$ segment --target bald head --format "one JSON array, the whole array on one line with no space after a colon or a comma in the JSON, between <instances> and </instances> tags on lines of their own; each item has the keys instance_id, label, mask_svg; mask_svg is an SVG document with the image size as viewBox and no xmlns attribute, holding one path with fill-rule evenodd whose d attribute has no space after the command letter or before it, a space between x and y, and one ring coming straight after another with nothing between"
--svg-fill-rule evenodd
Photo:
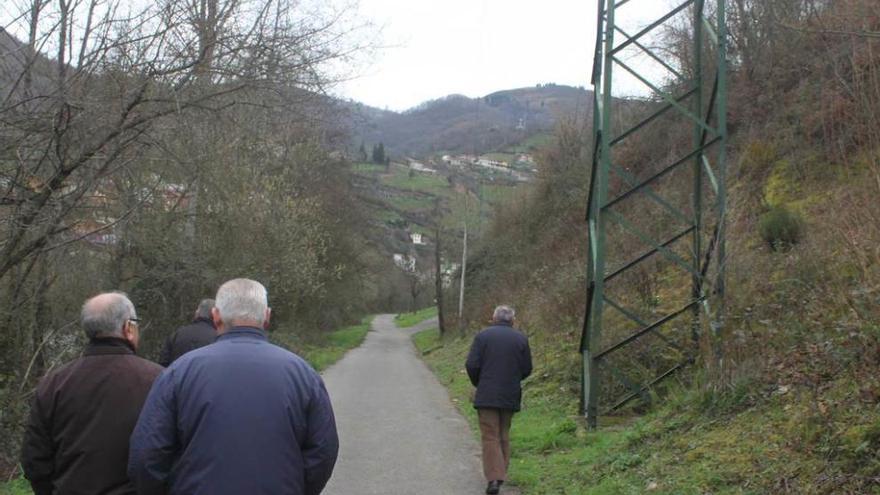
<instances>
[{"instance_id":1,"label":"bald head","mask_svg":"<svg viewBox=\"0 0 880 495\"><path fill-rule=\"evenodd\" d=\"M267 327L270 311L268 305L266 288L261 284L253 280L240 278L231 280L220 286L215 299L214 310L214 321L220 331L236 326L250 326L262 328Z\"/></svg>"},{"instance_id":2,"label":"bald head","mask_svg":"<svg viewBox=\"0 0 880 495\"><path fill-rule=\"evenodd\" d=\"M123 328L132 318L136 318L136 312L133 304L125 294L120 292L101 293L86 301L81 310L81 322L83 330L89 338L104 337L123 337Z\"/></svg>"}]
</instances>

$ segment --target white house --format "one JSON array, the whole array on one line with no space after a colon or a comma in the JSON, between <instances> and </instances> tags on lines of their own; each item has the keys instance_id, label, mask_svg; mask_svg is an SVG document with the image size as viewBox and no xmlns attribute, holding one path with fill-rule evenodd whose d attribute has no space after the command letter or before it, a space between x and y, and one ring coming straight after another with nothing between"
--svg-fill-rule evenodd
<instances>
[{"instance_id":1,"label":"white house","mask_svg":"<svg viewBox=\"0 0 880 495\"><path fill-rule=\"evenodd\" d=\"M396 266L407 272L411 273L416 271L416 259L414 256L395 253L393 256L393 261Z\"/></svg>"},{"instance_id":2,"label":"white house","mask_svg":"<svg viewBox=\"0 0 880 495\"><path fill-rule=\"evenodd\" d=\"M409 168L416 171L420 172L433 174L436 173L436 170L426 166L422 163L408 158L409 162Z\"/></svg>"}]
</instances>

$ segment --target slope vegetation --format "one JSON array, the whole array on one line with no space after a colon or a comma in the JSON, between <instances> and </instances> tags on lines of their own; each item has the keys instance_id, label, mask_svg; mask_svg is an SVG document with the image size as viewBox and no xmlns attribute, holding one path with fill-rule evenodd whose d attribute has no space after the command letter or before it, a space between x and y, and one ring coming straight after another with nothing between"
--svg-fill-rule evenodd
<instances>
[{"instance_id":1,"label":"slope vegetation","mask_svg":"<svg viewBox=\"0 0 880 495\"><path fill-rule=\"evenodd\" d=\"M880 30L880 6L867 0L826 3L790 2L783 13L766 4L743 4L749 23L734 16L730 25L740 56L732 70L729 231L727 325L723 338L724 374L710 376L701 360L652 393L653 403L639 402L613 416L603 417L599 432L587 432L577 417L580 367L578 347L585 294L585 230L584 219L591 149L588 128L568 125L557 131L555 146L540 157L540 180L527 200L508 204L497 214L493 229L468 262L468 320L472 331L480 327L496 303L513 303L536 354L536 372L525 384L526 408L515 424L513 478L531 493L877 493L880 489L880 255L880 134L880 45L873 34ZM451 337L431 343L426 357L463 405L469 390L460 372L470 338ZM663 155L669 143L689 136L672 127L655 131L621 155L636 171L651 155ZM662 285L669 273L648 271L625 282L627 295L660 307L675 294ZM784 33L754 30L782 23L792 28ZM671 184L664 192L680 198L686 191ZM650 228L653 217L644 217L641 227Z\"/></svg>"}]
</instances>

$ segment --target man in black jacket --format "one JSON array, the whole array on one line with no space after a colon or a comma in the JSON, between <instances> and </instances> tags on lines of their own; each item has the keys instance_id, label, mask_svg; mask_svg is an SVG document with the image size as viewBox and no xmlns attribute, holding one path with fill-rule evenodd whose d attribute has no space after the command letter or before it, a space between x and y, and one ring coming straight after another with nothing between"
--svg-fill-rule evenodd
<instances>
[{"instance_id":1,"label":"man in black jacket","mask_svg":"<svg viewBox=\"0 0 880 495\"><path fill-rule=\"evenodd\" d=\"M493 325L476 334L467 358L466 367L469 378L476 388L474 406L478 411L481 434L484 473L488 481L487 494L497 494L506 477L510 458L509 431L513 414L521 409L521 381L532 373L531 353L527 337L519 331L513 328L515 313L512 308L503 305L496 308L493 315Z\"/></svg>"},{"instance_id":2,"label":"man in black jacket","mask_svg":"<svg viewBox=\"0 0 880 495\"><path fill-rule=\"evenodd\" d=\"M217 335L211 313L215 303L214 299L203 299L196 310L193 321L189 324L178 328L165 342L158 361L160 365L167 367L185 353L210 344L214 342Z\"/></svg>"},{"instance_id":3,"label":"man in black jacket","mask_svg":"<svg viewBox=\"0 0 880 495\"><path fill-rule=\"evenodd\" d=\"M135 490L126 473L130 437L150 387L163 368L135 355L139 339L138 320L132 303L123 293L105 293L88 300L82 308L82 327L89 339L83 355L44 377L37 386L23 442L21 461L25 476L29 480L36 495L69 494L114 495L135 495Z\"/></svg>"}]
</instances>

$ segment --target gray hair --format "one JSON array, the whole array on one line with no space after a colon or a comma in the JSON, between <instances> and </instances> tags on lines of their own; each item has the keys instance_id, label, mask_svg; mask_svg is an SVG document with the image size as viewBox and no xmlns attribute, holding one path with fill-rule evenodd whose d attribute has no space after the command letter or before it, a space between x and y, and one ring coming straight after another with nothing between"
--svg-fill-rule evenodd
<instances>
[{"instance_id":1,"label":"gray hair","mask_svg":"<svg viewBox=\"0 0 880 495\"><path fill-rule=\"evenodd\" d=\"M135 307L127 295L121 292L110 292L100 294L91 298L84 303L81 312L81 325L87 337L92 338L107 336L122 337L122 328L126 321L136 317Z\"/></svg>"},{"instance_id":2,"label":"gray hair","mask_svg":"<svg viewBox=\"0 0 880 495\"><path fill-rule=\"evenodd\" d=\"M265 321L266 312L268 308L267 291L263 285L253 280L241 278L228 281L221 285L217 293L214 306L218 309L221 320L228 325L238 322L250 322L262 325Z\"/></svg>"},{"instance_id":3,"label":"gray hair","mask_svg":"<svg viewBox=\"0 0 880 495\"><path fill-rule=\"evenodd\" d=\"M212 315L212 310L215 305L214 299L203 299L199 304L197 308L195 313L195 317L198 318L211 319Z\"/></svg>"},{"instance_id":4,"label":"gray hair","mask_svg":"<svg viewBox=\"0 0 880 495\"><path fill-rule=\"evenodd\" d=\"M497 323L513 323L515 316L515 311L512 307L505 305L500 305L494 310L493 317L493 321Z\"/></svg>"}]
</instances>

